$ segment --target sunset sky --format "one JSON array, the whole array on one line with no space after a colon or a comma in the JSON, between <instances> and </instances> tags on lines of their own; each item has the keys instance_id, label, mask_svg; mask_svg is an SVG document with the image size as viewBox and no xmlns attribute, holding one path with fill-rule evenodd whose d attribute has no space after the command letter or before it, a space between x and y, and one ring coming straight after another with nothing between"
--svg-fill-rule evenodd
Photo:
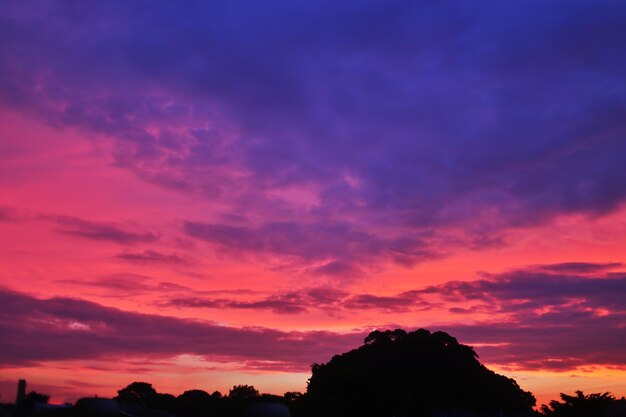
<instances>
[{"instance_id":1,"label":"sunset sky","mask_svg":"<svg viewBox=\"0 0 626 417\"><path fill-rule=\"evenodd\" d=\"M263 392L305 391L311 364L356 347L372 329L443 330L475 349L487 367L515 379L542 403L578 389L626 396L626 3L622 1L527 0L523 1L237 1L215 2L133 1L0 1L0 401L14 401L17 378L27 378L30 388L53 395L52 402L72 401L86 395L110 396L132 381L150 381L158 391L178 395L189 388L226 391L235 384L251 384Z\"/></svg>"}]
</instances>

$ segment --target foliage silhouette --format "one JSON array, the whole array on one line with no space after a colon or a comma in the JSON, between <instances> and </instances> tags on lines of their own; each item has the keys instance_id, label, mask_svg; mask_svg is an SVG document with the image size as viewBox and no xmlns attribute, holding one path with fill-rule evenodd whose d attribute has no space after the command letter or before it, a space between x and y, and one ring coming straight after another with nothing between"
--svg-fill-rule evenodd
<instances>
[{"instance_id":1,"label":"foliage silhouette","mask_svg":"<svg viewBox=\"0 0 626 417\"><path fill-rule=\"evenodd\" d=\"M39 393L35 391L31 391L25 396L21 406L25 408L33 408L37 404L47 404L51 396L45 394Z\"/></svg>"},{"instance_id":2,"label":"foliage silhouette","mask_svg":"<svg viewBox=\"0 0 626 417\"><path fill-rule=\"evenodd\" d=\"M194 404L198 404L211 401L213 397L205 391L196 389L186 391L182 394L177 397L178 401L182 403Z\"/></svg>"},{"instance_id":3,"label":"foliage silhouette","mask_svg":"<svg viewBox=\"0 0 626 417\"><path fill-rule=\"evenodd\" d=\"M547 405L541 407L542 415L550 417L598 417L611 414L614 415L621 411L621 415L626 415L626 399L617 400L613 395L607 392L603 393L597 393L586 395L581 391L576 391L575 395L572 396L561 393L560 396L562 401L553 400Z\"/></svg>"},{"instance_id":4,"label":"foliage silhouette","mask_svg":"<svg viewBox=\"0 0 626 417\"><path fill-rule=\"evenodd\" d=\"M285 392L283 396L284 400L288 403L293 403L301 399L303 395L301 392L293 391L288 391L290 392Z\"/></svg>"},{"instance_id":5,"label":"foliage silhouette","mask_svg":"<svg viewBox=\"0 0 626 417\"><path fill-rule=\"evenodd\" d=\"M259 397L259 391L252 386L248 385L236 385L229 391L228 398L238 401L249 401Z\"/></svg>"},{"instance_id":6,"label":"foliage silhouette","mask_svg":"<svg viewBox=\"0 0 626 417\"><path fill-rule=\"evenodd\" d=\"M118 395L115 399L121 402L131 404L137 404L147 406L151 404L157 395L157 391L153 388L151 384L144 382L133 382L126 387L118 391Z\"/></svg>"},{"instance_id":7,"label":"foliage silhouette","mask_svg":"<svg viewBox=\"0 0 626 417\"><path fill-rule=\"evenodd\" d=\"M192 416L221 415L225 414L225 405L221 395L217 390L212 394L208 394L206 391L195 389L186 391L184 393L177 397L178 410L177 414L184 416Z\"/></svg>"},{"instance_id":8,"label":"foliage silhouette","mask_svg":"<svg viewBox=\"0 0 626 417\"><path fill-rule=\"evenodd\" d=\"M531 413L535 400L531 393L521 390L514 380L490 371L477 361L477 355L472 348L458 343L456 339L443 332L432 333L423 329L409 333L400 329L393 331L374 331L365 338L365 344L357 349L334 357L326 364L313 364L305 401L312 415L329 417L340 416L426 416L441 410L477 410L487 412L526 412Z\"/></svg>"}]
</instances>

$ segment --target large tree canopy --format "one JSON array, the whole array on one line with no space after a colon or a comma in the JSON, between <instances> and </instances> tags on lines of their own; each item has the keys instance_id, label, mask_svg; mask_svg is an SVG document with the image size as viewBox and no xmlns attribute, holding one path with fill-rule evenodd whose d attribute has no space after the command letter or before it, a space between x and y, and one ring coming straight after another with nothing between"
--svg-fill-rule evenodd
<instances>
[{"instance_id":1,"label":"large tree canopy","mask_svg":"<svg viewBox=\"0 0 626 417\"><path fill-rule=\"evenodd\" d=\"M374 331L366 338L363 346L349 352L335 356L327 364L313 364L307 391L309 404L314 414L328 417L352 415L367 416L423 416L441 410L461 409L487 411L530 412L536 400L531 393L523 391L514 380L498 374L488 369L478 361L477 355L471 347L458 343L456 339L443 332L432 333L423 329L408 333L404 330L386 331Z\"/></svg>"}]
</instances>

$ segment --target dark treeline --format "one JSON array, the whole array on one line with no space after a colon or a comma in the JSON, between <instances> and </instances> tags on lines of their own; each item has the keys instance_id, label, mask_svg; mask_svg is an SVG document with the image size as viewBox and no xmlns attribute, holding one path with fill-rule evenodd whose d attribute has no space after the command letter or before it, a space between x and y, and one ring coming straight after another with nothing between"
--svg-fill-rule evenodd
<instances>
[{"instance_id":1,"label":"dark treeline","mask_svg":"<svg viewBox=\"0 0 626 417\"><path fill-rule=\"evenodd\" d=\"M287 393L283 396L267 394L261 394L251 385L235 385L225 396L217 390L211 393L198 389L189 390L176 397L170 394L158 393L149 383L141 382L135 382L118 391L118 396L114 399L126 410L131 412L143 409L159 410L168 414L183 417L216 416L244 416L249 414L254 407L265 406L283 410L283 414L289 415L289 406L302 394L298 393ZM76 404L80 409L80 401Z\"/></svg>"},{"instance_id":2,"label":"dark treeline","mask_svg":"<svg viewBox=\"0 0 626 417\"><path fill-rule=\"evenodd\" d=\"M187 417L392 417L516 417L536 416L557 417L626 417L626 400L616 398L609 393L585 394L579 391L572 395L561 394L561 398L541 407L538 412L532 408L537 404L531 392L523 391L514 380L489 370L478 361L478 356L471 347L461 344L453 337L443 332L431 332L421 329L413 332L401 330L371 332L361 347L333 357L327 364L312 364L312 373L305 393L288 392L281 396L260 393L250 385L236 385L226 394L194 389L177 396L157 392L149 382L134 382L119 391L114 399L85 398L78 401L71 411L72 417L104 417L123 416L164 417L168 416ZM28 401L47 400L42 394L31 393Z\"/></svg>"}]
</instances>

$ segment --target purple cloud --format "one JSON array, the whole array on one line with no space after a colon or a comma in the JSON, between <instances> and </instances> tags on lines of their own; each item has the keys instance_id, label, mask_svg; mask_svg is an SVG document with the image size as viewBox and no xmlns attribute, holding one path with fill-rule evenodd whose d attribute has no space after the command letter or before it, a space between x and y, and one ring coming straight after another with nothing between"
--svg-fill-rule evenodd
<instances>
[{"instance_id":1,"label":"purple cloud","mask_svg":"<svg viewBox=\"0 0 626 417\"><path fill-rule=\"evenodd\" d=\"M464 325L441 325L441 329L455 335L465 343L482 345L478 350L482 359L487 362L512 368L532 370L548 369L553 370L568 370L578 367L607 366L626 367L626 333L624 329L626 313L615 313L603 316L588 311L565 308L563 312L555 312L538 315L528 315L523 319L517 316L514 320Z\"/></svg>"},{"instance_id":2,"label":"purple cloud","mask_svg":"<svg viewBox=\"0 0 626 417\"><path fill-rule=\"evenodd\" d=\"M188 260L181 256L174 254L166 254L152 250L147 250L142 252L126 252L116 255L117 258L134 263L160 264L181 265L187 264Z\"/></svg>"},{"instance_id":3,"label":"purple cloud","mask_svg":"<svg viewBox=\"0 0 626 417\"><path fill-rule=\"evenodd\" d=\"M215 246L220 250L232 253L250 253L259 255L270 254L287 257L292 257L308 263L323 261L323 265L310 268L311 273L339 276L357 275L361 272L359 265L370 264L379 259L389 259L404 265L412 265L422 260L440 256L429 249L427 243L421 239L408 237L389 239L356 229L347 223L324 224L320 223L286 222L267 223L258 227L236 226L195 222L186 222L184 226L185 234L203 240Z\"/></svg>"},{"instance_id":4,"label":"purple cloud","mask_svg":"<svg viewBox=\"0 0 626 417\"><path fill-rule=\"evenodd\" d=\"M143 356L168 357L186 353L202 356L210 360L247 362L271 364L273 369L306 371L312 362L328 360L334 353L343 351L358 344L362 339L362 333L341 334L323 331L289 332L257 327L237 328L217 325L212 323L124 311L82 300L65 298L36 299L24 294L4 290L0 292L0 336L3 341L0 357L0 366L36 364L48 360L91 359L112 359L119 356Z\"/></svg>"},{"instance_id":5,"label":"purple cloud","mask_svg":"<svg viewBox=\"0 0 626 417\"><path fill-rule=\"evenodd\" d=\"M418 297L414 294L410 292L406 292L390 296L382 296L370 294L361 294L355 295L347 299L345 307L349 310L352 309L360 309L381 310L387 312L405 312L419 310L428 310L433 308L432 304Z\"/></svg>"},{"instance_id":6,"label":"purple cloud","mask_svg":"<svg viewBox=\"0 0 626 417\"><path fill-rule=\"evenodd\" d=\"M366 293L352 293L327 287L309 288L257 297L246 294L246 299L215 297L199 294L183 294L165 299L161 304L181 308L267 309L282 314L299 314L316 310L335 312L339 311L368 310L390 313L444 309L456 314L488 313L510 318L510 314L518 315L521 324L525 315L557 309L565 311L594 311L598 314L626 313L626 273L612 270L622 264L562 263L564 264L538 265L501 274L485 275L489 278L472 281L451 281L440 285L424 287L398 293L385 295Z\"/></svg>"},{"instance_id":7,"label":"purple cloud","mask_svg":"<svg viewBox=\"0 0 626 417\"><path fill-rule=\"evenodd\" d=\"M177 297L169 299L163 304L170 306L181 308L206 308L225 309L223 308L250 310L262 310L267 309L279 314L298 314L306 312L310 306L304 303L304 300L299 296L295 294L286 294L282 295L271 296L261 300L253 301L241 301L226 299L219 299L195 297Z\"/></svg>"},{"instance_id":8,"label":"purple cloud","mask_svg":"<svg viewBox=\"0 0 626 417\"><path fill-rule=\"evenodd\" d=\"M107 296L116 297L152 293L160 293L165 292L169 293L176 292L180 292L189 293L193 291L188 288L172 282L159 282L155 283L152 277L142 275L126 273L119 273L101 277L96 279L66 279L56 280L57 283L64 285L78 286L96 288L105 291Z\"/></svg>"},{"instance_id":9,"label":"purple cloud","mask_svg":"<svg viewBox=\"0 0 626 417\"><path fill-rule=\"evenodd\" d=\"M489 313L492 319L488 322L442 326L443 330L449 331L468 343L484 344L479 350L485 360L505 366L527 369L542 369L565 370L580 366L606 365L626 367L626 272L609 272L622 264L567 263L551 265L540 265L493 276L488 279L469 282L452 282L420 291L424 295L438 295L453 304L479 303L471 307L455 311L455 307L450 308L452 312L464 314L475 312Z\"/></svg>"},{"instance_id":10,"label":"purple cloud","mask_svg":"<svg viewBox=\"0 0 626 417\"><path fill-rule=\"evenodd\" d=\"M20 211L11 207L0 206L0 221L5 222L18 222L24 219L24 214Z\"/></svg>"},{"instance_id":11,"label":"purple cloud","mask_svg":"<svg viewBox=\"0 0 626 417\"><path fill-rule=\"evenodd\" d=\"M579 304L576 308L608 309L612 312L626 312L626 272L601 272L607 269L607 264L557 264L536 267L490 276L490 279L458 282L454 281L438 286L429 287L419 292L423 294L437 294L452 302L481 301L500 311L526 313L534 309L557 308L567 308L574 304ZM572 271L575 267L578 273L561 273L561 271ZM588 272L596 270L596 274L589 277Z\"/></svg>"},{"instance_id":12,"label":"purple cloud","mask_svg":"<svg viewBox=\"0 0 626 417\"><path fill-rule=\"evenodd\" d=\"M368 309L391 313L415 310L446 308L457 313L488 313L490 318L463 324L454 323L454 315L445 323L427 326L435 330L447 331L464 343L477 345L477 351L486 363L518 369L536 370L541 369L566 370L581 366L626 366L626 276L604 264L577 266L580 275L544 272L564 269L558 265L541 265L492 276L473 282L452 282L388 296L369 294L351 294L330 288L314 288L260 297L248 292L245 299L231 298L240 292L216 293L219 297L197 294L190 298L186 293L169 300L169 306L247 309L265 309L284 314L302 314L313 309L341 310ZM38 299L23 294L2 290L0 297L0 335L6 342L0 352L0 364L35 364L39 361L140 355L169 356L188 353L219 361L236 361L263 369L304 370L311 363L325 360L360 343L366 331L347 334L328 332L288 332L257 327L237 328L190 320L124 311L81 300L64 298ZM603 271L592 277L586 273L590 270Z\"/></svg>"},{"instance_id":13,"label":"purple cloud","mask_svg":"<svg viewBox=\"0 0 626 417\"><path fill-rule=\"evenodd\" d=\"M113 222L92 221L76 217L43 212L35 212L14 207L0 206L0 221L9 222L28 222L26 221L44 222L53 224L56 232L71 236L92 240L106 241L110 241L122 244L129 245L140 243L149 243L158 240L158 236L150 232L144 231L137 231L135 226L130 227L119 223ZM152 256L156 258L161 254L151 251L147 251L143 254L146 257Z\"/></svg>"},{"instance_id":14,"label":"purple cloud","mask_svg":"<svg viewBox=\"0 0 626 417\"><path fill-rule=\"evenodd\" d=\"M195 295L191 296L186 295L168 298L159 304L181 308L212 308L223 309L228 308L232 309L269 310L279 314L300 314L316 309L327 311L335 311L342 308L342 304L348 296L348 292L327 288L311 288L292 292L280 293L258 298L243 300L228 298L217 298Z\"/></svg>"},{"instance_id":15,"label":"purple cloud","mask_svg":"<svg viewBox=\"0 0 626 417\"><path fill-rule=\"evenodd\" d=\"M597 263L575 262L569 262L565 263L544 265L539 265L535 267L536 270L563 274L570 274L579 275L599 273L605 272L608 270L624 267L624 264L618 262L606 263ZM525 270L532 270L532 268L525 268Z\"/></svg>"},{"instance_id":16,"label":"purple cloud","mask_svg":"<svg viewBox=\"0 0 626 417\"><path fill-rule=\"evenodd\" d=\"M140 232L128 230L117 224L109 222L97 222L84 220L79 218L63 216L54 216L50 219L56 223L58 227L57 231L63 234L93 240L110 241L122 244L130 245L140 243L148 243L157 240L158 236L148 232Z\"/></svg>"},{"instance_id":17,"label":"purple cloud","mask_svg":"<svg viewBox=\"0 0 626 417\"><path fill-rule=\"evenodd\" d=\"M446 2L429 4L397 2L323 2L313 9L298 1L287 6L275 1L232 5L192 2L180 8L164 2L138 3L113 2L81 10L64 4L43 2L36 7L14 2L1 6L0 102L56 126L70 126L114 138L114 163L153 183L215 200L228 213L260 220L256 227L194 222L196 232L217 245L302 257L300 237L314 238L311 249L319 259L325 251L316 243L331 235L343 249L353 244L355 233L365 233L365 244L379 245L377 260L411 264L440 251L438 245L452 228L462 235L459 244L478 249L505 244L508 228L540 224L562 214L575 213L597 216L617 210L626 200L626 172L623 167L626 96L623 80L626 6L618 1L595 4L571 1L535 2L531 4ZM82 237L127 239L118 232L85 225L74 233ZM302 206L279 196L288 188L311 190L313 203ZM359 269L350 259L329 259L330 264ZM280 240L286 232L295 234L288 244ZM268 239L258 237L259 230L271 232ZM381 229L394 232L392 236L378 236ZM349 231L342 230L349 218Z\"/></svg>"}]
</instances>

